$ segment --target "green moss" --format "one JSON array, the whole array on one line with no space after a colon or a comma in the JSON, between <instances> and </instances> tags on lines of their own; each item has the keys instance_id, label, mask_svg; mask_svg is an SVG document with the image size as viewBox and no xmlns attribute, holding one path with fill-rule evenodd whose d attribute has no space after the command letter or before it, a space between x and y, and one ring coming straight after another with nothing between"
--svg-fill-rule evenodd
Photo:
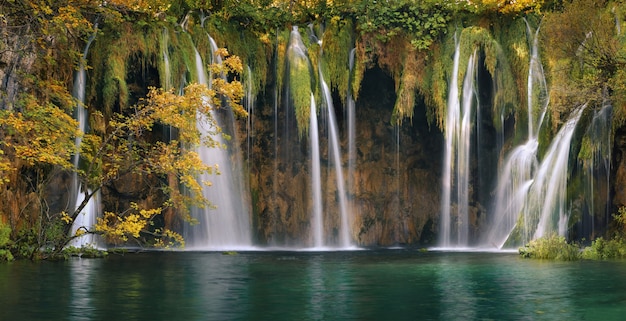
<instances>
[{"instance_id":1,"label":"green moss","mask_svg":"<svg viewBox=\"0 0 626 321\"><path fill-rule=\"evenodd\" d=\"M290 35L290 31L286 29L277 33L276 38L275 60L276 68L276 86L279 90L279 91L283 89L285 85L284 78L286 75L287 58L286 60L287 51Z\"/></svg>"},{"instance_id":2,"label":"green moss","mask_svg":"<svg viewBox=\"0 0 626 321\"><path fill-rule=\"evenodd\" d=\"M503 116L508 114L517 109L514 107L519 105L517 97L517 89L508 59L500 45L492 36L488 30L480 27L469 27L462 30L460 37L460 52L459 79L463 79L466 72L468 59L475 51L480 51L484 58L484 66L489 73L494 83L495 92L492 103L493 109L493 117L492 121L494 126L497 130L501 130L503 125L502 122ZM463 82L459 82L460 87Z\"/></svg>"},{"instance_id":3,"label":"green moss","mask_svg":"<svg viewBox=\"0 0 626 321\"><path fill-rule=\"evenodd\" d=\"M421 73L421 67L422 65L418 58L418 53L413 50L409 49L408 50L404 63L402 75L400 81L400 86L397 91L397 96L392 117L392 124L401 124L403 118L408 118L412 119L416 99L417 89L417 78L419 73Z\"/></svg>"},{"instance_id":4,"label":"green moss","mask_svg":"<svg viewBox=\"0 0 626 321\"><path fill-rule=\"evenodd\" d=\"M170 35L173 31L175 36L170 38L171 39L170 46L171 46L170 65L174 79L173 83L176 88L181 88L184 86L187 79L197 79L197 73L196 68L189 67L195 65L195 57L194 44L190 36L186 33L176 33L176 29L170 29Z\"/></svg>"},{"instance_id":5,"label":"green moss","mask_svg":"<svg viewBox=\"0 0 626 321\"><path fill-rule=\"evenodd\" d=\"M304 57L297 54L290 50L288 54L289 64L289 84L291 99L296 116L296 120L298 125L298 130L300 138L308 132L311 101L311 75L309 61Z\"/></svg>"},{"instance_id":6,"label":"green moss","mask_svg":"<svg viewBox=\"0 0 626 321\"><path fill-rule=\"evenodd\" d=\"M252 92L256 96L267 82L267 78L272 52L271 45L268 34L257 32L249 28L242 28L240 24L236 21L223 21L220 16L211 16L205 23L205 28L208 32L215 40L219 47L223 47L227 48L230 54L236 55L241 58L242 62L250 67L253 75ZM248 72L244 70L244 73Z\"/></svg>"},{"instance_id":7,"label":"green moss","mask_svg":"<svg viewBox=\"0 0 626 321\"><path fill-rule=\"evenodd\" d=\"M89 99L95 99L102 103L104 114L108 116L118 107L122 111L129 106L131 93L128 87L127 78L129 65L131 61L139 64L138 68L144 71L150 66L156 65L160 46L159 40L162 35L162 26L156 23L152 24L139 24L126 23L119 25L107 25L103 28L101 37L97 37L91 50L91 61L95 61L92 72Z\"/></svg>"},{"instance_id":8,"label":"green moss","mask_svg":"<svg viewBox=\"0 0 626 321\"><path fill-rule=\"evenodd\" d=\"M450 31L448 36L432 46L425 59L424 73L416 79L418 80L417 88L419 92L424 98L427 108L427 118L430 124L436 124L440 129L444 130L445 126L445 116L447 112L448 89L448 85L451 74L455 49L454 36L454 31Z\"/></svg>"},{"instance_id":9,"label":"green moss","mask_svg":"<svg viewBox=\"0 0 626 321\"><path fill-rule=\"evenodd\" d=\"M318 43L307 44L307 55L309 59L310 65L314 71L310 75L311 78L312 90L316 102L320 102L322 100L321 91L321 85L315 85L317 84L321 84L319 66L320 68L320 47ZM324 74L324 79L328 79L327 74Z\"/></svg>"},{"instance_id":10,"label":"green moss","mask_svg":"<svg viewBox=\"0 0 626 321\"><path fill-rule=\"evenodd\" d=\"M346 101L349 84L350 76L349 64L350 52L354 46L353 26L351 20L342 20L337 16L332 18L323 36L322 43L323 50L322 61L323 74L328 76L327 80L331 88L337 91L342 101Z\"/></svg>"}]
</instances>

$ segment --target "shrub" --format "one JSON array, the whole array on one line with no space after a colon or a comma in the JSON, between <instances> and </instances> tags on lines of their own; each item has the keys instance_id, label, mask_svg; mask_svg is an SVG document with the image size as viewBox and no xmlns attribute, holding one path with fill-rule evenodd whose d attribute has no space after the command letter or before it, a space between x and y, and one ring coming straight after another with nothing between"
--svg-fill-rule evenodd
<instances>
[{"instance_id":1,"label":"shrub","mask_svg":"<svg viewBox=\"0 0 626 321\"><path fill-rule=\"evenodd\" d=\"M545 259L570 261L576 260L580 258L580 251L577 245L567 243L565 237L554 234L553 235L530 241L526 246L520 248L519 251L520 255L525 258Z\"/></svg>"},{"instance_id":2,"label":"shrub","mask_svg":"<svg viewBox=\"0 0 626 321\"><path fill-rule=\"evenodd\" d=\"M8 247L10 240L10 235L11 231L10 227L7 226L0 222L0 261L12 261L13 257Z\"/></svg>"},{"instance_id":3,"label":"shrub","mask_svg":"<svg viewBox=\"0 0 626 321\"><path fill-rule=\"evenodd\" d=\"M620 237L616 237L610 240L606 240L601 237L592 242L591 246L585 248L582 252L582 258L585 259L597 260L616 259L622 259L626 258L626 241Z\"/></svg>"}]
</instances>

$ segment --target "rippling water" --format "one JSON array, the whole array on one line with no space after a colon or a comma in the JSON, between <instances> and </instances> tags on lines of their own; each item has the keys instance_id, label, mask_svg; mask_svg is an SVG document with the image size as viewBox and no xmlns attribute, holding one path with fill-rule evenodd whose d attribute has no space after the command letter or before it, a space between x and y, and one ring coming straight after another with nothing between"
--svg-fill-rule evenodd
<instances>
[{"instance_id":1,"label":"rippling water","mask_svg":"<svg viewBox=\"0 0 626 321\"><path fill-rule=\"evenodd\" d=\"M626 262L551 262L521 259L516 254L484 253L423 252L408 250L320 252L254 252L225 255L220 253L156 252L115 256L104 259L73 259L61 262L18 262L0 265L0 320L478 320L620 320L626 318Z\"/></svg>"}]
</instances>

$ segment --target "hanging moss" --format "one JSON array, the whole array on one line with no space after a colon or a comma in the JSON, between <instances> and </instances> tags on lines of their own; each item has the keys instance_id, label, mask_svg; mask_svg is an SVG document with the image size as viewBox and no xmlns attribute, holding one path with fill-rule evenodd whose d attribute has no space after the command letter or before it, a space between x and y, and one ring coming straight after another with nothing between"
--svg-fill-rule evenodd
<instances>
[{"instance_id":1,"label":"hanging moss","mask_svg":"<svg viewBox=\"0 0 626 321\"><path fill-rule=\"evenodd\" d=\"M323 72L328 78L329 86L333 89L337 91L343 102L347 97L350 75L349 64L350 52L353 47L353 26L351 20L341 20L339 16L334 16L331 20L324 34L322 42L323 52L322 60Z\"/></svg>"},{"instance_id":2,"label":"hanging moss","mask_svg":"<svg viewBox=\"0 0 626 321\"><path fill-rule=\"evenodd\" d=\"M303 136L308 132L311 102L311 78L309 62L307 58L296 53L292 50L289 50L288 54L289 66L289 84L291 99L296 116L296 120L298 125L298 131L301 138Z\"/></svg>"},{"instance_id":3,"label":"hanging moss","mask_svg":"<svg viewBox=\"0 0 626 321\"><path fill-rule=\"evenodd\" d=\"M359 99L358 98L360 93L361 83L363 79L366 69L366 65L362 57L366 54L364 49L356 43L355 46L355 53L353 71L350 84L351 88L351 92L355 101Z\"/></svg>"},{"instance_id":4,"label":"hanging moss","mask_svg":"<svg viewBox=\"0 0 626 321\"><path fill-rule=\"evenodd\" d=\"M91 53L91 61L99 62L99 64L94 64L92 74L90 75L91 83L89 95L90 100L96 99L102 103L104 114L108 116L118 107L121 112L129 106L131 93L127 81L129 62L133 61L138 62L142 73L150 66L156 65L159 48L159 38L162 34L162 28L156 25L148 25L125 23L121 25L103 27L103 36L95 40Z\"/></svg>"},{"instance_id":5,"label":"hanging moss","mask_svg":"<svg viewBox=\"0 0 626 321\"><path fill-rule=\"evenodd\" d=\"M392 124L401 124L403 118L408 118L412 119L415 105L418 82L418 77L423 74L423 59L420 59L420 55L411 47L407 47L407 53L404 64L400 81L400 85L397 91L397 96L392 117Z\"/></svg>"},{"instance_id":6,"label":"hanging moss","mask_svg":"<svg viewBox=\"0 0 626 321\"><path fill-rule=\"evenodd\" d=\"M468 62L470 55L477 50L481 51L484 57L484 66L489 73L495 85L495 90L492 104L493 108L493 125L499 131L502 127L502 116L511 112L516 109L519 104L517 97L517 89L510 66L505 54L500 45L492 36L487 29L479 27L467 27L461 32L460 39L460 49L459 79L463 79L466 72Z\"/></svg>"},{"instance_id":7,"label":"hanging moss","mask_svg":"<svg viewBox=\"0 0 626 321\"><path fill-rule=\"evenodd\" d=\"M173 87L177 89L184 87L187 79L197 79L196 70L195 68L191 68L190 66L194 66L195 62L194 44L189 34L180 30L176 24L175 26L168 28L170 36L168 51L169 53L171 74L173 78Z\"/></svg>"},{"instance_id":8,"label":"hanging moss","mask_svg":"<svg viewBox=\"0 0 626 321\"><path fill-rule=\"evenodd\" d=\"M237 21L223 21L220 16L213 16L205 22L205 28L208 32L215 40L219 46L227 48L230 54L239 56L243 62L251 68L253 75L252 93L256 96L267 82L267 78L272 51L272 45L268 34L256 32L248 28L243 30ZM244 70L244 73L248 72Z\"/></svg>"},{"instance_id":9,"label":"hanging moss","mask_svg":"<svg viewBox=\"0 0 626 321\"><path fill-rule=\"evenodd\" d=\"M499 116L503 117L511 113L515 113L515 117L518 121L527 122L527 107L523 98L526 97L529 62L531 56L526 27L524 19L519 18L511 21L509 20L500 21L492 27L492 31L503 52L504 61L508 62L505 66L509 69L499 77L493 80L496 86L496 94L495 101L500 105L505 106L507 96L515 94L517 98L517 102L513 101L514 105L501 110L500 113L495 113L494 117ZM509 90L517 90L516 94L501 90L506 88Z\"/></svg>"},{"instance_id":10,"label":"hanging moss","mask_svg":"<svg viewBox=\"0 0 626 321\"><path fill-rule=\"evenodd\" d=\"M279 90L283 88L285 84L283 79L285 75L285 68L287 65L286 59L287 49L290 33L287 29L277 32L276 39L276 47L275 51L276 61L276 85Z\"/></svg>"},{"instance_id":11,"label":"hanging moss","mask_svg":"<svg viewBox=\"0 0 626 321\"><path fill-rule=\"evenodd\" d=\"M447 99L448 87L455 48L454 39L454 32L447 33L452 36L447 37L440 42L434 44L425 59L426 63L424 70L423 76L418 79L417 89L424 98L427 106L427 118L430 124L436 124L439 128L443 130L445 126L445 117L447 110Z\"/></svg>"},{"instance_id":12,"label":"hanging moss","mask_svg":"<svg viewBox=\"0 0 626 321\"><path fill-rule=\"evenodd\" d=\"M324 72L320 70L320 46L317 44L312 44L308 46L307 54L312 68L311 76L311 87L314 98L316 102L320 102L323 100L322 95L321 87L320 72ZM327 81L328 77L326 74L323 74L324 79Z\"/></svg>"}]
</instances>

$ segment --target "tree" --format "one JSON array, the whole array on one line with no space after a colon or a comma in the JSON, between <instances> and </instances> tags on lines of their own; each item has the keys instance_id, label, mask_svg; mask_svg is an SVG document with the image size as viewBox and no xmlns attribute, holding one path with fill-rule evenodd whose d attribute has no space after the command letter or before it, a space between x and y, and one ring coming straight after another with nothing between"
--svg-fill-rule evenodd
<instances>
[{"instance_id":1,"label":"tree","mask_svg":"<svg viewBox=\"0 0 626 321\"><path fill-rule=\"evenodd\" d=\"M0 225L4 234L7 225L11 230L11 241L5 244L17 257L42 258L57 255L75 235L69 235L72 223L91 198L104 187L114 183L126 175L152 178L153 187L161 196L157 203L146 204L132 203L126 208L106 213L93 230L81 229L78 233L99 233L112 242L123 242L133 239L156 246L184 245L180 235L154 223L168 210L174 209L184 221L193 222L188 211L188 206L210 206L209 202L201 194L202 185L209 182L198 182L195 178L198 173L217 171L201 162L193 147L200 144L221 149L211 135L221 135L219 127L209 136L201 136L196 126L196 115L201 112L205 121L214 123L209 110L220 107L225 100L237 115L246 115L239 102L243 94L242 86L236 78L242 69L241 61L224 50L218 52L224 57L223 64L211 66L215 74L223 72L231 76L232 81L215 79L211 90L198 84L188 85L183 96L152 87L149 94L133 107L102 121L102 128L92 133L81 133L71 114L76 103L69 91L73 69L81 60L78 48L93 31L92 24L85 16L85 12L97 12L113 21L120 17L113 12L119 8L100 8L97 1L70 0L57 2L16 0L0 10L1 17L13 23L27 25L31 31L28 37L35 46L35 63L25 77L20 78L21 98L12 104L10 109L0 110L0 198L7 201L0 205ZM48 187L69 173L76 173L83 187L84 201L75 208L62 212L52 211L48 199ZM151 133L155 126L169 126L178 130L179 135L174 140L164 141ZM79 151L83 165L76 168L70 159ZM75 146L76 137L83 139L80 147ZM135 10L130 4L122 10ZM114 5L121 6L125 2L117 1Z\"/></svg>"}]
</instances>

